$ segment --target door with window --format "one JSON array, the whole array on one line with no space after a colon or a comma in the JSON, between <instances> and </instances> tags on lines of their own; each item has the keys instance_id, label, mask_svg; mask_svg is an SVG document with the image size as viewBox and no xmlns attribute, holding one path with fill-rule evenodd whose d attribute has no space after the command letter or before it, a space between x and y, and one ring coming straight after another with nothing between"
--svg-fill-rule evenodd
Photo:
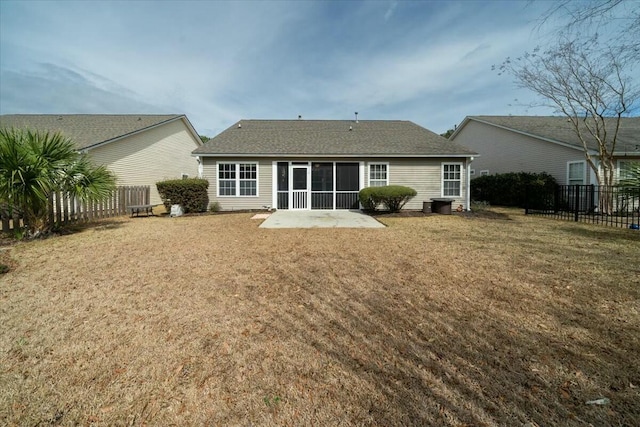
<instances>
[{"instance_id":1,"label":"door with window","mask_svg":"<svg viewBox=\"0 0 640 427\"><path fill-rule=\"evenodd\" d=\"M291 171L292 188L291 195L292 199L290 205L292 210L298 210L309 209L309 181L308 177L309 173L309 165L293 165Z\"/></svg>"}]
</instances>

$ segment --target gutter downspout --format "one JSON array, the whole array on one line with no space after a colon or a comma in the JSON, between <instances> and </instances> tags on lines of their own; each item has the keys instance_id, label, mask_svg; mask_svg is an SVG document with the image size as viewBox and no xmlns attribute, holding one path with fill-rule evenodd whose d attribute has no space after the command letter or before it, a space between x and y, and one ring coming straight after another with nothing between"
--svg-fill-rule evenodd
<instances>
[{"instance_id":1,"label":"gutter downspout","mask_svg":"<svg viewBox=\"0 0 640 427\"><path fill-rule=\"evenodd\" d=\"M473 157L471 157L466 159L466 173L467 177L466 188L466 209L467 211L471 211L470 200L470 184L471 176L470 172L471 170L470 166L472 161L473 161Z\"/></svg>"}]
</instances>

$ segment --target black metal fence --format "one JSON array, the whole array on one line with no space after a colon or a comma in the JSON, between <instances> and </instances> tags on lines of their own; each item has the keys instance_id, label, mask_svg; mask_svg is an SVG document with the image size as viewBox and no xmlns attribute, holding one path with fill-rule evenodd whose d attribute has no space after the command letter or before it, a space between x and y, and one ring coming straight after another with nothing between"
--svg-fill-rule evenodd
<instances>
[{"instance_id":1,"label":"black metal fence","mask_svg":"<svg viewBox=\"0 0 640 427\"><path fill-rule=\"evenodd\" d=\"M557 185L554 191L542 194L538 193L526 198L525 214L530 215L541 215L559 219L628 228L637 228L640 224L640 187L603 186L591 185Z\"/></svg>"}]
</instances>

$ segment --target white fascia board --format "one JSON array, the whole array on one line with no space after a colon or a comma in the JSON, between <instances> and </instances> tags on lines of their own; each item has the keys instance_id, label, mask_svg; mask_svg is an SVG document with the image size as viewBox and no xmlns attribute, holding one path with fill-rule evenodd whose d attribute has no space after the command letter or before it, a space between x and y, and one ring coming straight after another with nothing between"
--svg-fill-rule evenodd
<instances>
[{"instance_id":1,"label":"white fascia board","mask_svg":"<svg viewBox=\"0 0 640 427\"><path fill-rule=\"evenodd\" d=\"M469 116L466 116L463 120L459 126L457 126L453 133L452 133L448 139L452 141L466 124L468 123L470 119Z\"/></svg>"},{"instance_id":2,"label":"white fascia board","mask_svg":"<svg viewBox=\"0 0 640 427\"><path fill-rule=\"evenodd\" d=\"M262 153L248 154L216 154L192 153L192 157L223 157L236 158L240 157L255 158L307 158L311 159L322 158L404 158L464 158L479 157L479 154L437 154L433 155L385 154L266 154Z\"/></svg>"}]
</instances>

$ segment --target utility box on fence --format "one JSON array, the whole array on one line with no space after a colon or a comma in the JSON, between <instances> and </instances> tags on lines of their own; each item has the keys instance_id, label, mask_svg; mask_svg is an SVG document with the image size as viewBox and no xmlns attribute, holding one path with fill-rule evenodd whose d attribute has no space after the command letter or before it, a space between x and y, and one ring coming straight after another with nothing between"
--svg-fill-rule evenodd
<instances>
[{"instance_id":1,"label":"utility box on fence","mask_svg":"<svg viewBox=\"0 0 640 427\"><path fill-rule=\"evenodd\" d=\"M183 207L182 209L181 205L175 204L171 206L170 216L172 217L176 217L181 216L184 214Z\"/></svg>"}]
</instances>

